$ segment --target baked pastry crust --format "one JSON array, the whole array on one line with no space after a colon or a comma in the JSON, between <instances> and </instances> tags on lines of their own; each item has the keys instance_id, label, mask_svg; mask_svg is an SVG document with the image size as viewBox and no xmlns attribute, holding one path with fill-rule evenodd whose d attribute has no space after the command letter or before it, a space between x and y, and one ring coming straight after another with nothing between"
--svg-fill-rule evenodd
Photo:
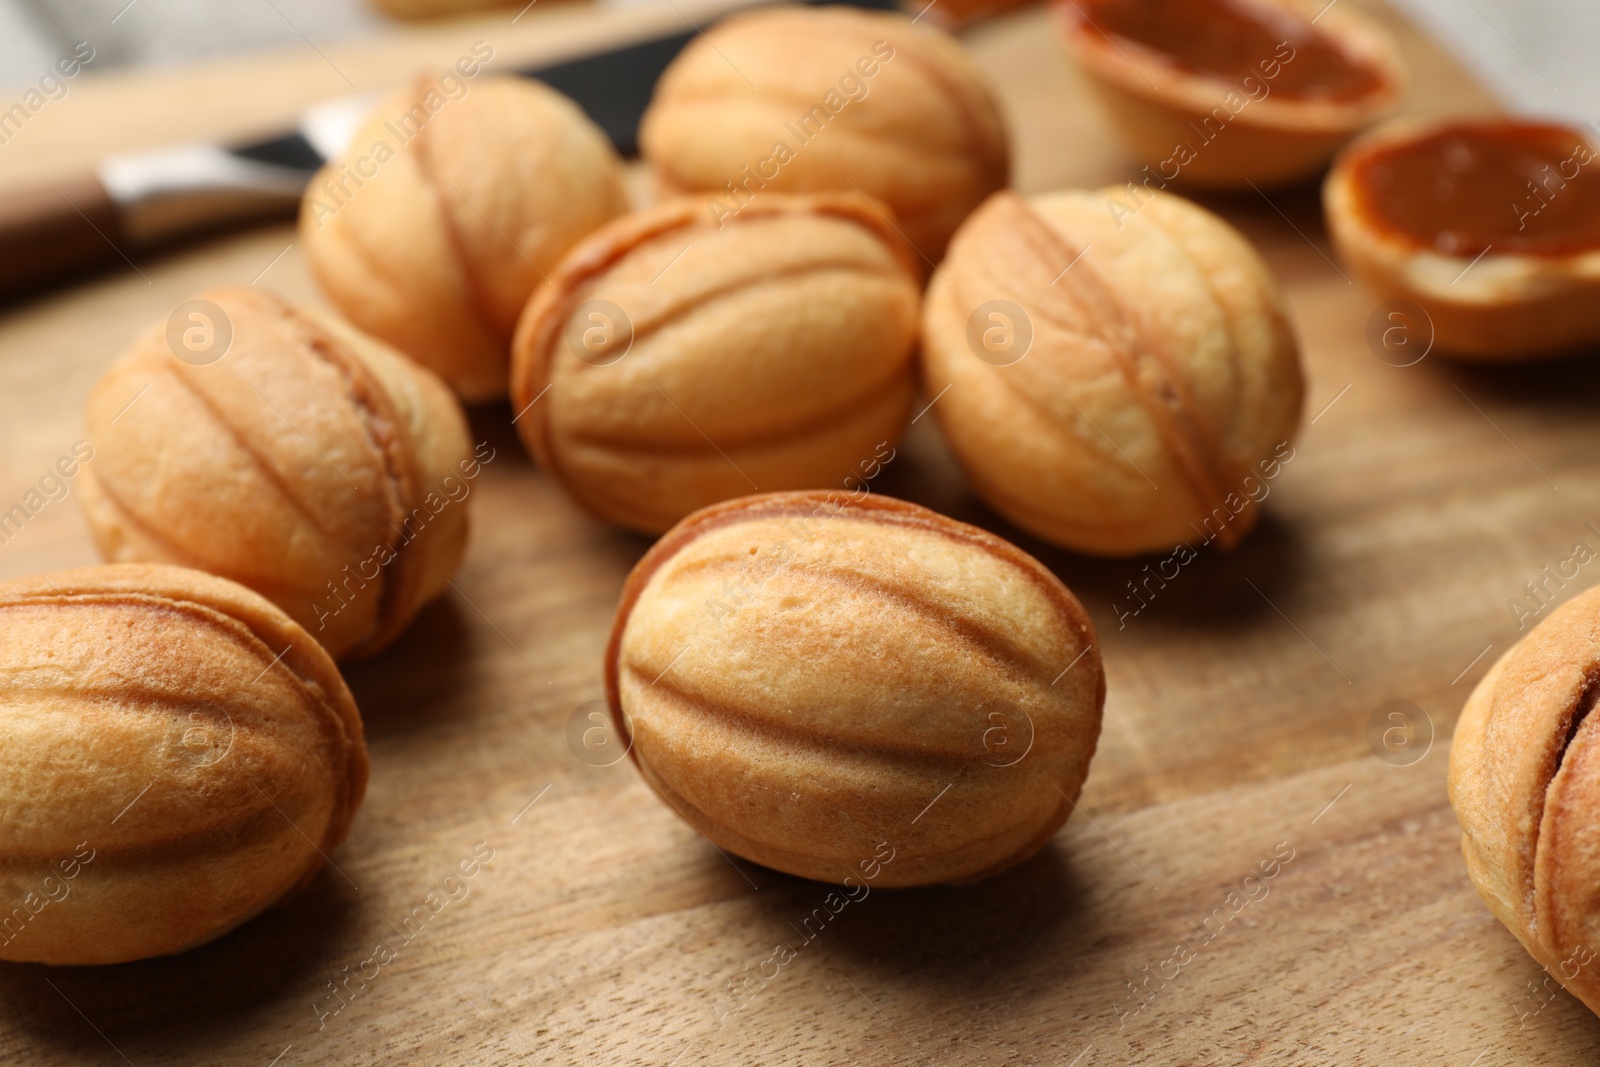
<instances>
[{"instance_id":1,"label":"baked pastry crust","mask_svg":"<svg viewBox=\"0 0 1600 1067\"><path fill-rule=\"evenodd\" d=\"M917 506L885 497L808 492L757 495L706 508L680 523L648 552L627 579L607 652L605 678L612 713L644 778L665 800L721 848L779 870L825 881L892 886L975 880L1021 862L1039 851L1065 822L1081 790L1098 737L1105 690L1094 626L1074 596L1045 566L998 537ZM894 856L873 875L867 866L885 844Z\"/></svg>"},{"instance_id":2,"label":"baked pastry crust","mask_svg":"<svg viewBox=\"0 0 1600 1067\"><path fill-rule=\"evenodd\" d=\"M541 278L579 238L628 209L620 162L605 137L570 99L529 79L485 75L471 83L464 96L451 100L436 79L423 78L380 103L353 139L347 158L330 163L314 177L301 207L300 234L312 271L331 300L353 324L438 372L468 403L496 399L506 395L509 342L522 308ZM409 118L427 100L446 102L423 123ZM381 143L393 156L379 161Z\"/></svg>"},{"instance_id":3,"label":"baked pastry crust","mask_svg":"<svg viewBox=\"0 0 1600 1067\"><path fill-rule=\"evenodd\" d=\"M1345 142L1393 112L1404 98L1409 76L1388 33L1348 7L1296 0L1237 0L1280 19L1286 16L1333 40L1343 52L1376 71L1380 84L1373 92L1350 100L1299 98L1268 91L1259 98L1224 79L1183 70L1152 50L1127 41L1114 41L1098 29L1074 0L1057 0L1055 10L1065 48L1096 92L1134 152L1160 178L1205 188L1232 189L1293 184L1319 174ZM1193 158L1178 151L1187 145Z\"/></svg>"},{"instance_id":4,"label":"baked pastry crust","mask_svg":"<svg viewBox=\"0 0 1600 1067\"><path fill-rule=\"evenodd\" d=\"M309 883L346 835L365 791L368 765L360 715L332 660L315 640L273 605L243 587L193 570L153 565L110 565L42 575L0 584L0 812L4 812L0 872L0 959L68 965L114 963L177 952L221 936Z\"/></svg>"},{"instance_id":5,"label":"baked pastry crust","mask_svg":"<svg viewBox=\"0 0 1600 1067\"><path fill-rule=\"evenodd\" d=\"M1297 345L1276 285L1249 243L1221 219L1180 198L1157 192L1133 209L1123 204L1124 190L1063 191L1027 200L1009 191L990 198L961 229L926 298L921 366L933 413L974 488L989 505L1024 529L1063 547L1108 557L1130 555L1206 540L1228 548L1253 526L1261 509L1252 499L1267 465L1282 460L1299 424L1304 387ZM1009 301L1032 331L1031 347L1013 361L1000 366L979 357L969 340L972 321L994 300Z\"/></svg>"},{"instance_id":6,"label":"baked pastry crust","mask_svg":"<svg viewBox=\"0 0 1600 1067\"><path fill-rule=\"evenodd\" d=\"M527 307L515 341L512 392L518 432L529 450L581 505L605 520L657 534L697 508L754 491L838 486L900 437L916 387L913 363L919 296L912 254L877 207L855 194L768 195L720 226L712 223L697 200L675 200L618 220L587 238L555 269ZM621 354L580 358L573 341L595 306L630 323Z\"/></svg>"},{"instance_id":7,"label":"baked pastry crust","mask_svg":"<svg viewBox=\"0 0 1600 1067\"><path fill-rule=\"evenodd\" d=\"M831 7L774 6L728 17L690 44L662 75L640 127L640 148L667 192L702 194L705 203L731 210L781 192L855 191L888 205L903 236L933 265L941 258L951 232L979 202L1009 182L1009 142L1001 110L984 76L952 37L900 14Z\"/></svg>"},{"instance_id":8,"label":"baked pastry crust","mask_svg":"<svg viewBox=\"0 0 1600 1067\"><path fill-rule=\"evenodd\" d=\"M164 562L209 571L252 588L277 604L340 659L369 656L393 641L426 602L442 592L463 555L468 529L465 467L472 455L464 415L448 388L433 373L335 321L314 316L259 288L223 288L203 293L232 322L232 342L221 359L199 366L177 358L168 347L166 323L156 324L107 370L89 395L85 417L96 460L81 469L81 505L103 557L112 562Z\"/></svg>"},{"instance_id":9,"label":"baked pastry crust","mask_svg":"<svg viewBox=\"0 0 1600 1067\"><path fill-rule=\"evenodd\" d=\"M1433 347L1438 353L1474 360L1504 362L1557 358L1600 342L1600 250L1562 255L1537 255L1488 250L1480 258L1420 248L1374 224L1361 208L1355 169L1363 157L1394 143L1427 136L1444 124L1395 123L1362 138L1345 149L1324 183L1323 200L1328 229L1339 255L1369 289L1385 300L1411 300L1428 315Z\"/></svg>"},{"instance_id":10,"label":"baked pastry crust","mask_svg":"<svg viewBox=\"0 0 1600 1067\"><path fill-rule=\"evenodd\" d=\"M1600 586L1567 601L1499 659L1471 694L1458 721L1450 754L1449 795L1463 832L1462 849L1470 878L1487 905L1538 962L1593 1011L1600 1013L1600 959L1596 959L1594 927L1600 912L1600 719L1591 714L1600 695Z\"/></svg>"}]
</instances>

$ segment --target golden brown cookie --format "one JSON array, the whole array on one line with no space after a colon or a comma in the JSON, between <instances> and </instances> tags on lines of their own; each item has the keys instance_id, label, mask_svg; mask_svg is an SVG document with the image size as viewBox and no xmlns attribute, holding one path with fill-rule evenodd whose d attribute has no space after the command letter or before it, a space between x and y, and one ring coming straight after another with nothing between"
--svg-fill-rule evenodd
<instances>
[{"instance_id":1,"label":"golden brown cookie","mask_svg":"<svg viewBox=\"0 0 1600 1067\"><path fill-rule=\"evenodd\" d=\"M309 883L344 839L365 791L368 765L360 716L331 659L317 642L273 605L241 586L191 570L165 566L115 565L67 571L0 583L0 806L6 816L0 859L0 959L68 965L115 963L178 952L221 936Z\"/></svg>"},{"instance_id":2,"label":"golden brown cookie","mask_svg":"<svg viewBox=\"0 0 1600 1067\"><path fill-rule=\"evenodd\" d=\"M1397 302L1395 320L1419 359L1430 343L1439 353L1486 361L1514 361L1561 356L1600 343L1600 150L1586 132L1555 124L1495 118L1393 126L1364 137L1344 152L1323 186L1328 229L1341 257L1380 299Z\"/></svg>"},{"instance_id":3,"label":"golden brown cookie","mask_svg":"<svg viewBox=\"0 0 1600 1067\"><path fill-rule=\"evenodd\" d=\"M475 80L424 78L380 103L355 135L345 158L328 164L312 181L301 207L300 234L309 262L324 291L351 322L436 371L468 402L496 399L506 394L508 347L518 316L538 282L579 238L627 209L620 164L604 135L569 99L533 80L480 74Z\"/></svg>"},{"instance_id":4,"label":"golden brown cookie","mask_svg":"<svg viewBox=\"0 0 1600 1067\"><path fill-rule=\"evenodd\" d=\"M531 453L586 508L610 522L657 534L699 507L761 490L841 487L866 464L885 459L906 424L914 389L913 353L920 296L911 252L872 205L851 193L791 197L771 194L721 226L709 222L697 201L679 199L611 223L576 247L529 303L515 342L512 394L518 432Z\"/></svg>"},{"instance_id":5,"label":"golden brown cookie","mask_svg":"<svg viewBox=\"0 0 1600 1067\"><path fill-rule=\"evenodd\" d=\"M1591 1009L1600 1014L1600 961L1593 946L1600 946L1600 775L1600 722L1592 714L1600 693L1600 586L1563 604L1500 658L1471 694L1458 721L1450 754L1449 787L1451 802L1463 830L1462 847L1470 879L1492 912L1551 974Z\"/></svg>"},{"instance_id":6,"label":"golden brown cookie","mask_svg":"<svg viewBox=\"0 0 1600 1067\"><path fill-rule=\"evenodd\" d=\"M639 131L642 152L667 190L697 195L708 219L728 218L778 192L855 191L886 203L907 240L932 264L938 261L953 230L978 203L1009 180L1009 145L1004 121L988 81L950 36L896 13L866 12L844 7L776 6L730 17L691 43L663 74Z\"/></svg>"},{"instance_id":7,"label":"golden brown cookie","mask_svg":"<svg viewBox=\"0 0 1600 1067\"><path fill-rule=\"evenodd\" d=\"M1060 192L1029 199L1007 192L992 197L961 229L925 303L922 367L933 413L980 497L1016 524L1062 547L1099 555L1124 556L1187 544L1232 545L1253 526L1282 463L1291 458L1304 389L1296 342L1275 283L1249 243L1222 220L1187 201L1163 193L1129 201L1123 189Z\"/></svg>"},{"instance_id":8,"label":"golden brown cookie","mask_svg":"<svg viewBox=\"0 0 1600 1067\"><path fill-rule=\"evenodd\" d=\"M1145 166L1137 183L1159 189L1169 184L1246 189L1301 181L1321 171L1344 142L1394 110L1403 96L1407 78L1396 47L1384 30L1346 6L1308 0L1058 0L1055 8L1067 50L1097 92L1120 131Z\"/></svg>"},{"instance_id":9,"label":"golden brown cookie","mask_svg":"<svg viewBox=\"0 0 1600 1067\"><path fill-rule=\"evenodd\" d=\"M309 314L258 288L215 289L186 305L190 319L156 324L107 370L91 393L84 413L95 459L83 466L81 503L102 555L111 562L165 562L202 569L242 583L272 600L340 659L371 655L393 641L424 604L443 590L465 550L470 493L485 456L473 452L459 405L439 377L347 326ZM210 330L211 346L191 353L177 330Z\"/></svg>"},{"instance_id":10,"label":"golden brown cookie","mask_svg":"<svg viewBox=\"0 0 1600 1067\"><path fill-rule=\"evenodd\" d=\"M911 504L875 495L812 492L759 495L707 508L674 527L637 565L626 583L607 653L606 682L610 704L644 779L683 816L721 848L782 871L848 886L905 886L982 878L1029 858L1046 844L1072 812L1096 745L1105 690L1093 625L1073 594L1040 563L1000 538Z\"/></svg>"}]
</instances>

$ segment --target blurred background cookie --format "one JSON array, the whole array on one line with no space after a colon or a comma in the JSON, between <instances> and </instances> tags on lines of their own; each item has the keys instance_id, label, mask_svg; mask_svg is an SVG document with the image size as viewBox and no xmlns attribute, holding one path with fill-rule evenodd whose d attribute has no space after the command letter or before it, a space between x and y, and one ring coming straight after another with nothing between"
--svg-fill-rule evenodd
<instances>
[{"instance_id":1,"label":"blurred background cookie","mask_svg":"<svg viewBox=\"0 0 1600 1067\"><path fill-rule=\"evenodd\" d=\"M1194 186L1241 188L1287 184L1319 173L1345 141L1397 108L1407 80L1396 47L1383 30L1347 8L1292 0L1057 0L1056 11L1067 51L1086 75L1137 157L1147 165L1139 183L1160 188L1175 180Z\"/></svg>"},{"instance_id":2,"label":"blurred background cookie","mask_svg":"<svg viewBox=\"0 0 1600 1067\"><path fill-rule=\"evenodd\" d=\"M867 12L841 7L807 8L781 6L730 17L689 45L663 74L640 129L641 152L667 190L700 195L709 212L731 213L774 192L852 191L878 199L891 208L896 226L924 258L937 263L955 226L986 196L1007 184L1010 172L1008 135L1000 107L984 75L951 37L898 14Z\"/></svg>"},{"instance_id":3,"label":"blurred background cookie","mask_svg":"<svg viewBox=\"0 0 1600 1067\"><path fill-rule=\"evenodd\" d=\"M300 238L314 273L330 299L357 327L389 343L440 374L468 402L496 399L506 394L509 344L518 316L534 288L573 243L627 208L620 161L602 134L569 99L532 80L455 72L424 78L379 103L354 137L346 157L325 166L308 188L301 211Z\"/></svg>"},{"instance_id":4,"label":"blurred background cookie","mask_svg":"<svg viewBox=\"0 0 1600 1067\"><path fill-rule=\"evenodd\" d=\"M1515 361L1558 356L1600 343L1600 150L1589 131L1552 123L1510 119L1455 119L1422 126L1408 125L1377 131L1345 151L1323 187L1328 229L1343 261L1383 300L1410 302L1426 316L1426 336L1440 353L1487 361Z\"/></svg>"}]
</instances>

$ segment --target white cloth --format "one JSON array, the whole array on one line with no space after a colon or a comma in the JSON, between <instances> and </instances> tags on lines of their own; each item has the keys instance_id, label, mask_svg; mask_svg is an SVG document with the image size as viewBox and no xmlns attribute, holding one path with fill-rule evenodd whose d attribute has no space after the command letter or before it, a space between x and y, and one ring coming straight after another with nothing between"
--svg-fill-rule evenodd
<instances>
[{"instance_id":1,"label":"white cloth","mask_svg":"<svg viewBox=\"0 0 1600 1067\"><path fill-rule=\"evenodd\" d=\"M58 56L69 54L77 41L88 41L95 51L91 73L119 67L176 64L261 48L320 45L372 34L387 23L362 0L0 0L0 86L17 87L33 83Z\"/></svg>"},{"instance_id":2,"label":"white cloth","mask_svg":"<svg viewBox=\"0 0 1600 1067\"><path fill-rule=\"evenodd\" d=\"M1595 63L1595 52L1600 43L1600 4L1592 0L1390 0L1396 7L1448 48L1513 112L1600 124L1600 64Z\"/></svg>"}]
</instances>

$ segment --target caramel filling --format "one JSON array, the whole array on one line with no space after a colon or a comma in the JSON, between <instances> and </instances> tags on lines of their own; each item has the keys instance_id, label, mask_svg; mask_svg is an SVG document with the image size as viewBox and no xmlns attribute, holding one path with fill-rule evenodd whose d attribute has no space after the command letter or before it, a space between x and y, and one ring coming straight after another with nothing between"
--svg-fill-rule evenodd
<instances>
[{"instance_id":1,"label":"caramel filling","mask_svg":"<svg viewBox=\"0 0 1600 1067\"><path fill-rule=\"evenodd\" d=\"M1374 65L1349 53L1336 41L1307 20L1285 10L1243 0L1071 0L1093 28L1109 37L1116 46L1130 43L1159 55L1166 63L1186 73L1242 85L1254 95L1254 86L1268 86L1273 94L1304 101L1351 102L1384 88L1386 79Z\"/></svg>"},{"instance_id":2,"label":"caramel filling","mask_svg":"<svg viewBox=\"0 0 1600 1067\"><path fill-rule=\"evenodd\" d=\"M1588 139L1577 131L1556 125L1495 121L1455 123L1414 139L1378 146L1353 161L1353 186L1362 215L1381 232L1409 244L1453 256L1475 257L1491 249L1504 254L1562 256L1600 249L1600 169Z\"/></svg>"}]
</instances>

